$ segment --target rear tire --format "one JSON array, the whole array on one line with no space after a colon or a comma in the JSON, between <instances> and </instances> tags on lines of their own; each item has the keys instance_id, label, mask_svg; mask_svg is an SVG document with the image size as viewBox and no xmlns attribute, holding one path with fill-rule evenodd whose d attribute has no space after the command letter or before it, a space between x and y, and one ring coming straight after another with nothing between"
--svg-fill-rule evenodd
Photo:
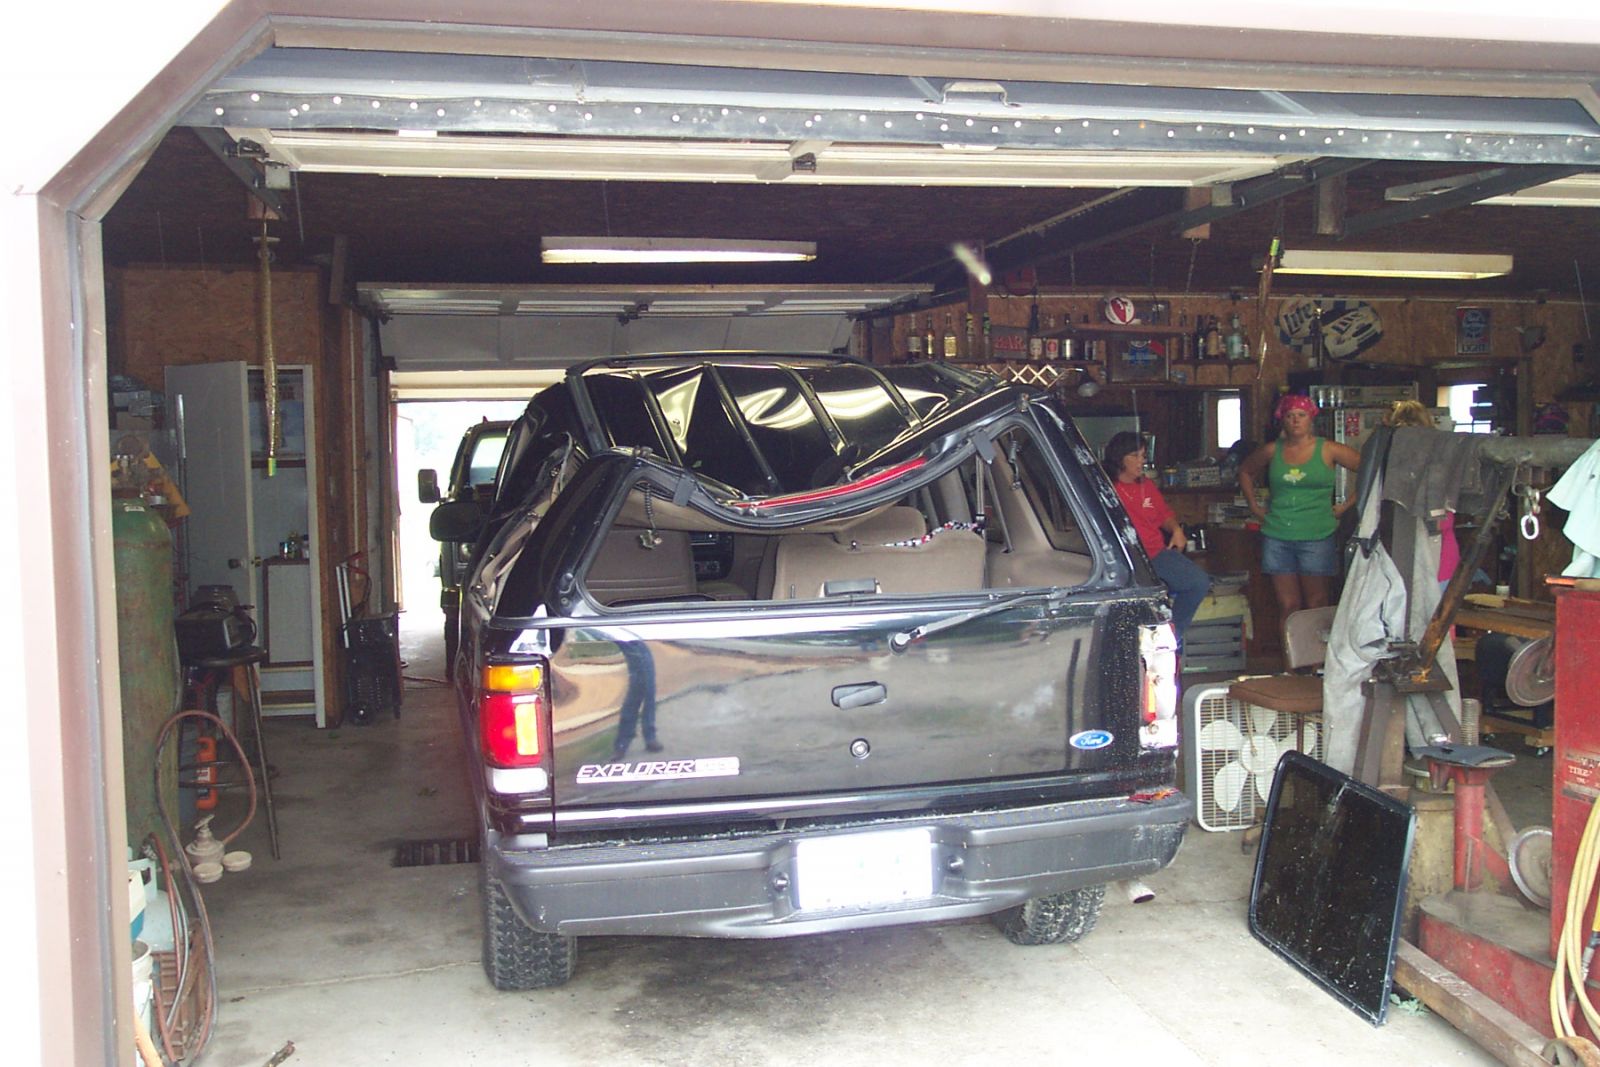
<instances>
[{"instance_id":1,"label":"rear tire","mask_svg":"<svg viewBox=\"0 0 1600 1067\"><path fill-rule=\"evenodd\" d=\"M484 871L481 882L484 913L483 965L487 976L497 990L511 991L551 988L566 983L573 973L575 958L575 938L532 930L515 912L501 883Z\"/></svg>"},{"instance_id":2,"label":"rear tire","mask_svg":"<svg viewBox=\"0 0 1600 1067\"><path fill-rule=\"evenodd\" d=\"M453 665L459 643L459 613L447 611L444 616L443 630L445 654L445 667L444 674L447 679L453 676Z\"/></svg>"},{"instance_id":3,"label":"rear tire","mask_svg":"<svg viewBox=\"0 0 1600 1067\"><path fill-rule=\"evenodd\" d=\"M1101 884L1028 900L1023 905L994 914L990 918L1012 943L1027 946L1069 943L1077 941L1092 931L1096 924L1104 901L1106 886Z\"/></svg>"}]
</instances>

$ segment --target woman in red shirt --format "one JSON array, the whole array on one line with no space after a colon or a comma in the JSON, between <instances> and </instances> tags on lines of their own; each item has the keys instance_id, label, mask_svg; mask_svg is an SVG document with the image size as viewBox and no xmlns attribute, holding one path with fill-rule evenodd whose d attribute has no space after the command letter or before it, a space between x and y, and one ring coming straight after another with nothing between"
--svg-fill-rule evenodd
<instances>
[{"instance_id":1,"label":"woman in red shirt","mask_svg":"<svg viewBox=\"0 0 1600 1067\"><path fill-rule=\"evenodd\" d=\"M1180 640L1211 587L1209 575L1184 554L1187 540L1183 530L1155 484L1143 476L1146 453L1141 437L1137 433L1123 431L1114 435L1105 448L1104 464L1156 574L1168 586L1173 602L1173 624Z\"/></svg>"}]
</instances>

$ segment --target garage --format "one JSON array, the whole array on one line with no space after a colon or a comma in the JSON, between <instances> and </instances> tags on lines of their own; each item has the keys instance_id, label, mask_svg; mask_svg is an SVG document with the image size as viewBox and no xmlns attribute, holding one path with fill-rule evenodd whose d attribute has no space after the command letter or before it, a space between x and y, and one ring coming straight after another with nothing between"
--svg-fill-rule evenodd
<instances>
[{"instance_id":1,"label":"garage","mask_svg":"<svg viewBox=\"0 0 1600 1067\"><path fill-rule=\"evenodd\" d=\"M533 1032L554 1061L911 1057L972 1036L1030 1062L1063 1044L1198 1062L1318 1061L1532 1062L1550 1031L1549 976L1562 915L1587 812L1583 648L1588 590L1546 582L1575 563L1557 482L1597 435L1593 293L1600 30L1585 16L1530 25L1464 12L1447 28L1407 5L1353 26L1330 11L1303 25L1263 9L1233 26L1039 15L734 3L602 13L396 10L306 14L261 4L82 32L116 56L118 31L153 48L72 83L83 114L58 116L12 185L29 194L7 231L42 255L14 302L19 356L13 414L18 463L19 642L8 653L29 707L27 742L12 755L16 854L31 856L37 988L17 1005L36 1060L128 1060L134 1045L124 853L160 821L141 783L210 769L180 736L156 759L168 708L129 693L207 655L165 639L175 616L224 586L252 612L264 722L244 761L262 770L254 820L236 843L254 862L204 888L212 929L188 1030L158 1056L217 1063L518 1054ZM586 359L725 350L854 357L879 373L916 361L1053 397L1081 431L1085 471L1118 432L1132 432L1211 591L1184 647L1165 765L1196 809L1177 862L1114 876L1092 937L1014 952L980 907L942 922L754 938L581 937L583 960L564 989L496 994L478 971L481 860L441 625L440 592L400 534L419 514L410 412L527 397ZM1461 510L1459 582L1420 581L1432 531L1382 530L1415 598L1360 735L1344 737L1392 839L1410 839L1410 897L1390 903L1399 964L1391 1003L1388 942L1370 937L1313 958L1251 939L1252 876L1278 754L1299 748L1321 765L1334 722L1232 687L1289 668L1288 616L1299 606L1262 567L1253 506L1237 482L1286 395L1317 407L1316 435L1356 454L1395 400L1417 400L1438 424L1524 443L1484 446L1485 498L1511 501L1507 518ZM1465 877L1544 947L1493 957L1466 991L1447 973L1481 948L1484 921L1426 907ZM1479 778L1401 734L1417 705L1447 709L1446 743L1478 741L1517 757L1485 797ZM118 532L156 497L174 546L133 607ZM582 242L639 255L702 245L799 256L790 262L557 262ZM1570 715L1508 699L1522 677L1502 663L1530 646L1573 669L1531 671ZM1355 1006L1324 974L1377 952L1379 983ZM1521 885L1512 842L1545 853L1544 911ZM237 824L246 792L221 790L218 830ZM795 1008L835 1021L826 1034L796 1035ZM1369 487L1341 474L1332 495L1355 503ZM935 629L902 631L933 660ZM998 653L983 686L1005 692ZM713 536L756 530L748 515Z\"/></svg>"}]
</instances>

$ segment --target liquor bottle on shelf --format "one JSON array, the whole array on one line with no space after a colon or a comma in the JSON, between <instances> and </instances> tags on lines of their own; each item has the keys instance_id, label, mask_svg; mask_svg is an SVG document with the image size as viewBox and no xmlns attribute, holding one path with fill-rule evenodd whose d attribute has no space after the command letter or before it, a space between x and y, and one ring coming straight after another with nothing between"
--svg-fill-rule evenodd
<instances>
[{"instance_id":1,"label":"liquor bottle on shelf","mask_svg":"<svg viewBox=\"0 0 1600 1067\"><path fill-rule=\"evenodd\" d=\"M1326 358L1326 343L1323 327L1323 311L1320 300L1314 301L1312 317L1309 327L1309 337L1310 345L1307 364L1309 369L1319 369L1324 365Z\"/></svg>"},{"instance_id":2,"label":"liquor bottle on shelf","mask_svg":"<svg viewBox=\"0 0 1600 1067\"><path fill-rule=\"evenodd\" d=\"M986 310L982 316L982 357L985 362L992 362L994 358L992 342L992 324L990 314Z\"/></svg>"},{"instance_id":3,"label":"liquor bottle on shelf","mask_svg":"<svg viewBox=\"0 0 1600 1067\"><path fill-rule=\"evenodd\" d=\"M966 359L970 361L978 361L981 357L976 345L974 316L970 310L965 313L965 341L964 354Z\"/></svg>"},{"instance_id":4,"label":"liquor bottle on shelf","mask_svg":"<svg viewBox=\"0 0 1600 1067\"><path fill-rule=\"evenodd\" d=\"M1041 362L1044 357L1044 343L1041 324L1039 307L1036 293L1030 309L1028 326L1027 353L1028 359L1032 362Z\"/></svg>"},{"instance_id":5,"label":"liquor bottle on shelf","mask_svg":"<svg viewBox=\"0 0 1600 1067\"><path fill-rule=\"evenodd\" d=\"M934 331L934 321L932 311L925 314L924 329L924 348L927 360L936 360L940 357Z\"/></svg>"},{"instance_id":6,"label":"liquor bottle on shelf","mask_svg":"<svg viewBox=\"0 0 1600 1067\"><path fill-rule=\"evenodd\" d=\"M1209 316L1206 337L1206 354L1208 359L1222 359L1225 354L1225 345L1222 334L1220 324L1216 316Z\"/></svg>"},{"instance_id":7,"label":"liquor bottle on shelf","mask_svg":"<svg viewBox=\"0 0 1600 1067\"><path fill-rule=\"evenodd\" d=\"M1195 329L1192 336L1193 350L1193 358L1197 361L1204 360L1206 356L1207 315L1197 315L1195 321Z\"/></svg>"},{"instance_id":8,"label":"liquor bottle on shelf","mask_svg":"<svg viewBox=\"0 0 1600 1067\"><path fill-rule=\"evenodd\" d=\"M1248 347L1238 314L1231 315L1230 330L1226 339L1226 350L1228 361L1241 361L1248 358Z\"/></svg>"},{"instance_id":9,"label":"liquor bottle on shelf","mask_svg":"<svg viewBox=\"0 0 1600 1067\"><path fill-rule=\"evenodd\" d=\"M922 339L916 328L915 318L913 314L907 328L905 343L907 357L912 360L920 359L922 352Z\"/></svg>"},{"instance_id":10,"label":"liquor bottle on shelf","mask_svg":"<svg viewBox=\"0 0 1600 1067\"><path fill-rule=\"evenodd\" d=\"M954 328L952 312L947 311L945 315L944 330L942 338L942 353L945 361L955 361L958 357L958 351L957 336Z\"/></svg>"}]
</instances>

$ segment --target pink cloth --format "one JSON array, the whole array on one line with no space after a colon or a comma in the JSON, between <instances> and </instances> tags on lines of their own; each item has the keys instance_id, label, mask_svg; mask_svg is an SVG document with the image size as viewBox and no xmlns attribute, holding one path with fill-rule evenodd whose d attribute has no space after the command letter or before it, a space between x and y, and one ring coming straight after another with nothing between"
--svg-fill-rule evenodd
<instances>
[{"instance_id":1,"label":"pink cloth","mask_svg":"<svg viewBox=\"0 0 1600 1067\"><path fill-rule=\"evenodd\" d=\"M1277 421L1281 422L1288 413L1295 410L1304 410L1313 417L1318 413L1318 407L1308 396L1301 394L1286 394L1279 401L1275 410L1274 416Z\"/></svg>"},{"instance_id":2,"label":"pink cloth","mask_svg":"<svg viewBox=\"0 0 1600 1067\"><path fill-rule=\"evenodd\" d=\"M1142 477L1131 483L1116 479L1113 483L1148 556L1153 558L1167 547L1167 535L1160 527L1174 515L1160 491L1148 478Z\"/></svg>"},{"instance_id":3,"label":"pink cloth","mask_svg":"<svg viewBox=\"0 0 1600 1067\"><path fill-rule=\"evenodd\" d=\"M1460 550L1454 530L1454 513L1446 512L1439 524L1441 536L1440 563L1438 578L1441 582L1450 579L1460 561Z\"/></svg>"}]
</instances>

